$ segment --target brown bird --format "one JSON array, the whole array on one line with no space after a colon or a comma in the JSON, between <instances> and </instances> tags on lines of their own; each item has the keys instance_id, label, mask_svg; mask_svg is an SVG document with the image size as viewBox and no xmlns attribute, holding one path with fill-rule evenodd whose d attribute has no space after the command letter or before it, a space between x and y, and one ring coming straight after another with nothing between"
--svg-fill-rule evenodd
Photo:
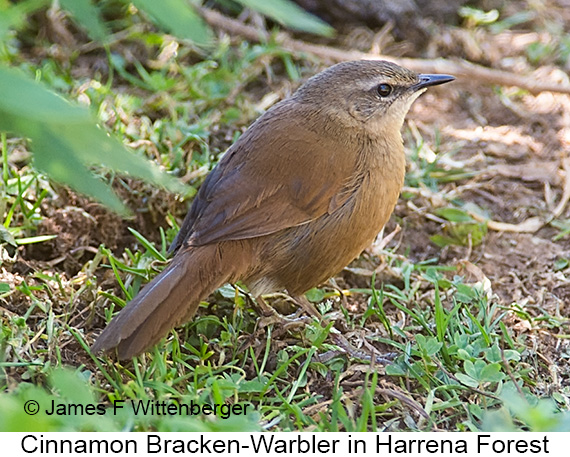
<instances>
[{"instance_id":1,"label":"brown bird","mask_svg":"<svg viewBox=\"0 0 570 457\"><path fill-rule=\"evenodd\" d=\"M95 352L117 348L119 359L128 359L150 348L172 328L188 321L193 317L201 300L225 283L240 281L245 283L254 297L284 289L293 296L299 296L337 273L369 246L388 220L397 201L404 180L405 158L400 130L410 105L427 87L453 81L453 76L418 74L387 61L354 61L335 65L311 78L290 97L278 103L261 116L228 150L203 183L171 248L176 254L167 268L150 282L111 322L91 348Z\"/></svg>"}]
</instances>

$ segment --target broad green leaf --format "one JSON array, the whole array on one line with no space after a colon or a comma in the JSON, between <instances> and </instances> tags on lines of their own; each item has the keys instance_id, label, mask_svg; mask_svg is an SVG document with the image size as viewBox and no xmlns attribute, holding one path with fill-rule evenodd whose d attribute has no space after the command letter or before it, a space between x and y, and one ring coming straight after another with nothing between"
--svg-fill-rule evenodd
<instances>
[{"instance_id":1,"label":"broad green leaf","mask_svg":"<svg viewBox=\"0 0 570 457\"><path fill-rule=\"evenodd\" d=\"M457 241L449 237L441 235L434 235L429 238L431 242L432 242L436 245L441 248L451 245L457 245Z\"/></svg>"},{"instance_id":2,"label":"broad green leaf","mask_svg":"<svg viewBox=\"0 0 570 457\"><path fill-rule=\"evenodd\" d=\"M219 293L222 297L233 300L235 298L236 294L236 288L228 283L217 289L217 293Z\"/></svg>"},{"instance_id":3,"label":"broad green leaf","mask_svg":"<svg viewBox=\"0 0 570 457\"><path fill-rule=\"evenodd\" d=\"M470 241L473 246L478 246L483 240L487 233L487 224L475 222L474 223L454 224L449 226L449 232L459 245L468 245Z\"/></svg>"},{"instance_id":4,"label":"broad green leaf","mask_svg":"<svg viewBox=\"0 0 570 457\"><path fill-rule=\"evenodd\" d=\"M320 19L308 13L300 7L291 1L287 0L236 0L241 4L265 15L283 25L292 29L308 32L320 35L329 36L334 35L334 29L329 25Z\"/></svg>"},{"instance_id":5,"label":"broad green leaf","mask_svg":"<svg viewBox=\"0 0 570 457\"><path fill-rule=\"evenodd\" d=\"M444 229L449 235L433 235L430 239L433 243L441 247L452 245L465 246L469 244L476 246L482 242L487 233L487 224L472 221L470 222L461 221L463 218L461 210L446 207L445 211L435 211L439 214L452 222L445 224ZM470 216L465 214L466 218Z\"/></svg>"},{"instance_id":6,"label":"broad green leaf","mask_svg":"<svg viewBox=\"0 0 570 457\"><path fill-rule=\"evenodd\" d=\"M471 355L464 349L460 348L457 351L457 358L459 358L461 360L469 360L471 359Z\"/></svg>"},{"instance_id":7,"label":"broad green leaf","mask_svg":"<svg viewBox=\"0 0 570 457\"><path fill-rule=\"evenodd\" d=\"M479 384L478 381L469 376L462 373L456 373L455 375L458 380L462 383L470 387L477 388Z\"/></svg>"},{"instance_id":8,"label":"broad green leaf","mask_svg":"<svg viewBox=\"0 0 570 457\"><path fill-rule=\"evenodd\" d=\"M391 363L393 364L388 365L385 367L385 371L387 376L404 376L407 374L407 370L402 366L399 365L395 363Z\"/></svg>"},{"instance_id":9,"label":"broad green leaf","mask_svg":"<svg viewBox=\"0 0 570 457\"><path fill-rule=\"evenodd\" d=\"M485 356L487 360L488 361L492 363L498 363L502 361L501 350L498 345L497 343L496 343L485 351Z\"/></svg>"},{"instance_id":10,"label":"broad green leaf","mask_svg":"<svg viewBox=\"0 0 570 457\"><path fill-rule=\"evenodd\" d=\"M502 365L498 363L493 363L485 366L482 370L480 374L480 381L485 382L496 382L500 381L504 379L506 375L501 372L502 368Z\"/></svg>"},{"instance_id":11,"label":"broad green leaf","mask_svg":"<svg viewBox=\"0 0 570 457\"><path fill-rule=\"evenodd\" d=\"M103 165L119 172L123 172L163 186L175 192L185 192L187 188L177 180L160 171L156 165L140 156L131 153L122 145L97 126L96 122L87 109L70 103L19 72L0 65L0 131L8 131L30 139L34 155L35 166L46 173L52 178L100 201L116 211L125 214L126 209L107 184L95 178L88 167L97 164Z\"/></svg>"},{"instance_id":12,"label":"broad green leaf","mask_svg":"<svg viewBox=\"0 0 570 457\"><path fill-rule=\"evenodd\" d=\"M504 350L503 355L505 359L505 360L510 361L510 360L519 361L521 358L521 356L519 352L515 350Z\"/></svg>"},{"instance_id":13,"label":"broad green leaf","mask_svg":"<svg viewBox=\"0 0 570 457\"><path fill-rule=\"evenodd\" d=\"M6 242L9 244L13 246L17 246L15 239L13 235L4 225L0 224L0 243Z\"/></svg>"},{"instance_id":14,"label":"broad green leaf","mask_svg":"<svg viewBox=\"0 0 570 457\"><path fill-rule=\"evenodd\" d=\"M213 36L211 31L200 16L188 3L186 0L164 0L160 1L152 0L132 0L132 3L140 10L144 11L157 25L180 38L190 40L198 45L207 46L212 42Z\"/></svg>"},{"instance_id":15,"label":"broad green leaf","mask_svg":"<svg viewBox=\"0 0 570 457\"><path fill-rule=\"evenodd\" d=\"M127 214L127 210L122 203L112 191L110 187L94 176L85 163L81 161L79 152L65 143L65 133L61 133L61 126L43 126L38 123L28 122L26 128L21 127L26 120L22 118L13 129L8 129L31 139L34 153L34 166L39 170L45 173L53 180L67 185L82 193L91 196L105 204L115 211L121 214ZM84 131L90 127L85 124L74 125L76 132ZM0 130L5 128L0 118Z\"/></svg>"},{"instance_id":16,"label":"broad green leaf","mask_svg":"<svg viewBox=\"0 0 570 457\"><path fill-rule=\"evenodd\" d=\"M444 344L440 342L434 337L430 337L426 339L426 340L422 346L421 346L426 355L431 357L438 353Z\"/></svg>"},{"instance_id":17,"label":"broad green leaf","mask_svg":"<svg viewBox=\"0 0 570 457\"><path fill-rule=\"evenodd\" d=\"M459 284L455 287L457 287L457 291L455 297L458 302L468 304L472 302L476 298L476 294L475 290L471 287L467 285L463 284Z\"/></svg>"},{"instance_id":18,"label":"broad green leaf","mask_svg":"<svg viewBox=\"0 0 570 457\"><path fill-rule=\"evenodd\" d=\"M554 263L554 271L558 271L566 269L569 266L570 262L567 258L558 258Z\"/></svg>"},{"instance_id":19,"label":"broad green leaf","mask_svg":"<svg viewBox=\"0 0 570 457\"><path fill-rule=\"evenodd\" d=\"M321 290L317 288L313 288L306 292L305 293L306 298L311 302L314 303L318 303L322 301L324 299L325 295L324 291Z\"/></svg>"},{"instance_id":20,"label":"broad green leaf","mask_svg":"<svg viewBox=\"0 0 570 457\"><path fill-rule=\"evenodd\" d=\"M58 391L59 395L65 399L77 404L92 404L96 403L93 392L85 381L87 380L81 378L79 373L66 368L57 368L50 374L50 385Z\"/></svg>"},{"instance_id":21,"label":"broad green leaf","mask_svg":"<svg viewBox=\"0 0 570 457\"><path fill-rule=\"evenodd\" d=\"M466 374L471 377L475 379L478 379L479 372L478 371L475 367L474 363L469 360L465 360L464 365L464 369Z\"/></svg>"},{"instance_id":22,"label":"broad green leaf","mask_svg":"<svg viewBox=\"0 0 570 457\"><path fill-rule=\"evenodd\" d=\"M259 378L255 378L251 380L246 380L239 383L238 389L240 393L256 393L261 392L268 382L268 378L264 376L260 376Z\"/></svg>"},{"instance_id":23,"label":"broad green leaf","mask_svg":"<svg viewBox=\"0 0 570 457\"><path fill-rule=\"evenodd\" d=\"M85 28L91 38L96 41L103 42L109 34L107 27L104 22L102 22L99 10L91 0L58 0L62 8L70 12L78 24L84 28Z\"/></svg>"}]
</instances>

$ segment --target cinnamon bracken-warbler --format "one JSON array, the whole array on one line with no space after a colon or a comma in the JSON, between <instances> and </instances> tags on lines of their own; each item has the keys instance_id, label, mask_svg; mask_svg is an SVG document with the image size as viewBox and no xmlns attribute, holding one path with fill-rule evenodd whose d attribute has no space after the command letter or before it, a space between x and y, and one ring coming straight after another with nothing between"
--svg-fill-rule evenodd
<instances>
[{"instance_id":1,"label":"cinnamon bracken-warbler","mask_svg":"<svg viewBox=\"0 0 570 457\"><path fill-rule=\"evenodd\" d=\"M201 300L226 282L243 281L255 297L284 289L293 296L299 296L337 273L371 244L392 213L404 180L405 158L400 130L410 105L427 87L453 81L453 76L418 74L387 61L355 61L337 64L311 78L290 97L276 104L252 124L249 128L228 150L203 183L172 246L176 254L167 268L150 282L112 321L93 345L93 352L117 348L120 359L131 358L150 348L172 328L188 321L193 317Z\"/></svg>"}]
</instances>

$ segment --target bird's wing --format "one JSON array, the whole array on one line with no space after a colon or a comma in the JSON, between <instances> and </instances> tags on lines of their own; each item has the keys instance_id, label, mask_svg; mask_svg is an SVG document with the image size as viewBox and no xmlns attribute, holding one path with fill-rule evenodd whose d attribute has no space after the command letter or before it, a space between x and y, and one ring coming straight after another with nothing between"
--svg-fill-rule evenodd
<instances>
[{"instance_id":1,"label":"bird's wing","mask_svg":"<svg viewBox=\"0 0 570 457\"><path fill-rule=\"evenodd\" d=\"M353 188L357 156L357 146L346 141L344 146L326 135L315 132L309 123L295 123L283 118L283 114L278 110L270 116L263 116L233 145L203 183L184 222L179 235L172 246L174 251L184 243L196 246L220 241L244 239L266 235L290 227L306 223L338 208L347 200Z\"/></svg>"}]
</instances>

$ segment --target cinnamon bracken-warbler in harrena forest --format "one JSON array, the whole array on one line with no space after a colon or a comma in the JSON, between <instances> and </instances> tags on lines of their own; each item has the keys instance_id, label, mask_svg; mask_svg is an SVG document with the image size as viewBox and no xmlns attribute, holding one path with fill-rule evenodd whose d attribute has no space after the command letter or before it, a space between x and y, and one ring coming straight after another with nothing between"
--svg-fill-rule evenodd
<instances>
[{"instance_id":1,"label":"cinnamon bracken-warbler in harrena forest","mask_svg":"<svg viewBox=\"0 0 570 457\"><path fill-rule=\"evenodd\" d=\"M188 321L193 317L201 300L226 282L243 281L255 297L284 289L293 296L299 296L337 273L371 244L392 213L404 181L405 158L401 133L404 118L412 103L427 87L452 81L454 76L418 74L387 61L352 61L335 65L311 78L290 97L278 103L257 119L229 149L205 180L195 198L172 247L176 254L166 269L151 281L112 321L93 345L93 352L117 349L119 358L126 359L137 355L154 345L172 328Z\"/></svg>"}]
</instances>

